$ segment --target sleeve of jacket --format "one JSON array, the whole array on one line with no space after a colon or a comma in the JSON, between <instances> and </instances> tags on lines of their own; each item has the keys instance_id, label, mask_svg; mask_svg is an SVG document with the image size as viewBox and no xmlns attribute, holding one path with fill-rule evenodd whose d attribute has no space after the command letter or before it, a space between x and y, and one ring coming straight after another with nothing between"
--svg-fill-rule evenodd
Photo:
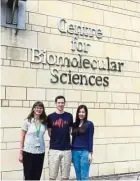
<instances>
[{"instance_id":1,"label":"sleeve of jacket","mask_svg":"<svg viewBox=\"0 0 140 181\"><path fill-rule=\"evenodd\" d=\"M89 125L89 152L93 152L93 144L94 130L94 125L90 120Z\"/></svg>"}]
</instances>

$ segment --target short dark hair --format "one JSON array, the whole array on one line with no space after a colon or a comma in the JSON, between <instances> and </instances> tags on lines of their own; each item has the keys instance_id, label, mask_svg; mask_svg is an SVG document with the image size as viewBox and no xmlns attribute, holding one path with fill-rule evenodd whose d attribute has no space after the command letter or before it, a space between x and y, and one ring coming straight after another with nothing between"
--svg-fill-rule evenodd
<instances>
[{"instance_id":1,"label":"short dark hair","mask_svg":"<svg viewBox=\"0 0 140 181\"><path fill-rule=\"evenodd\" d=\"M55 98L55 103L56 103L58 99L64 99L64 102L66 102L66 100L64 96L60 95Z\"/></svg>"}]
</instances>

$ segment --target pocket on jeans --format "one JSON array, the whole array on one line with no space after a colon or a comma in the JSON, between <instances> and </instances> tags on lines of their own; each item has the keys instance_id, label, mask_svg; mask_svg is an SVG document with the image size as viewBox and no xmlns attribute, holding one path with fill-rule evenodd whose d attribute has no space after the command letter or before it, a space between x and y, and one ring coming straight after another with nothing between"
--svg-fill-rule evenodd
<instances>
[{"instance_id":1,"label":"pocket on jeans","mask_svg":"<svg viewBox=\"0 0 140 181\"><path fill-rule=\"evenodd\" d=\"M86 155L90 154L89 153L89 151L85 150L83 150L83 153Z\"/></svg>"},{"instance_id":2,"label":"pocket on jeans","mask_svg":"<svg viewBox=\"0 0 140 181\"><path fill-rule=\"evenodd\" d=\"M77 156L75 151L72 151L72 163L73 161Z\"/></svg>"}]
</instances>

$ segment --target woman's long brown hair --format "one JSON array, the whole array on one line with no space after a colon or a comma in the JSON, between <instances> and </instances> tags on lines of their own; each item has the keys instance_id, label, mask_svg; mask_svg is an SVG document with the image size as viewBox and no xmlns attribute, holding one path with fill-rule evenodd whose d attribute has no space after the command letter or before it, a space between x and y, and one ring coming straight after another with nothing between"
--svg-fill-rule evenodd
<instances>
[{"instance_id":1,"label":"woman's long brown hair","mask_svg":"<svg viewBox=\"0 0 140 181\"><path fill-rule=\"evenodd\" d=\"M73 127L72 135L79 135L84 134L86 130L86 126L84 124L86 123L88 116L88 110L86 106L84 105L80 105L77 109L76 115L76 119ZM82 109L84 109L86 114L85 115L83 126L79 128L80 121L79 116L79 111Z\"/></svg>"},{"instance_id":2,"label":"woman's long brown hair","mask_svg":"<svg viewBox=\"0 0 140 181\"><path fill-rule=\"evenodd\" d=\"M41 115L40 116L40 121L41 119L43 124L47 124L47 116L45 112L45 108L43 103L39 101L38 101L35 103L34 104L32 108L30 113L27 118L30 122L33 117L34 119L34 108L37 106L41 107L42 109L43 107L43 111Z\"/></svg>"}]
</instances>

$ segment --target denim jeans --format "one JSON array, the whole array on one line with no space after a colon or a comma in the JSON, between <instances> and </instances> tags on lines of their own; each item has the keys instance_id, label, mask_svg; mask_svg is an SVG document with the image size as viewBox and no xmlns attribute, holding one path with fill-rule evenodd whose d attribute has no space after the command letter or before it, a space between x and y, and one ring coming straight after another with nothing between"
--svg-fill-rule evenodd
<instances>
[{"instance_id":1,"label":"denim jeans","mask_svg":"<svg viewBox=\"0 0 140 181\"><path fill-rule=\"evenodd\" d=\"M73 152L72 150L72 159L75 170L77 180L88 180L89 178L89 168L90 166L88 156L89 152L85 150L81 150L81 151L74 150Z\"/></svg>"}]
</instances>

